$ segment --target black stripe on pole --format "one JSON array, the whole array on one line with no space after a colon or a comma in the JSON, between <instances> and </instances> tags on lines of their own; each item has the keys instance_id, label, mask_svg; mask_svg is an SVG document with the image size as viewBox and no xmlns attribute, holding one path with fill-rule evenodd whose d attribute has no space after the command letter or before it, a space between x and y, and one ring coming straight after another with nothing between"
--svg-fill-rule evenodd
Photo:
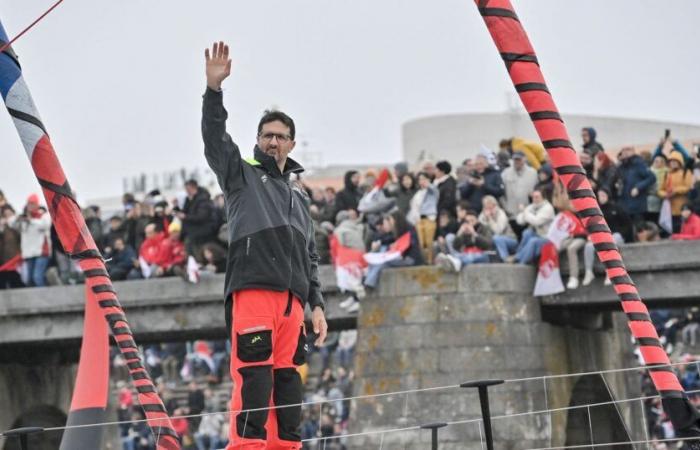
<instances>
[{"instance_id":1,"label":"black stripe on pole","mask_svg":"<svg viewBox=\"0 0 700 450\"><path fill-rule=\"evenodd\" d=\"M111 327L112 325L112 328L117 321L127 322L125 315L121 313L115 313L113 314L109 314L105 316Z\"/></svg>"},{"instance_id":2,"label":"black stripe on pole","mask_svg":"<svg viewBox=\"0 0 700 450\"><path fill-rule=\"evenodd\" d=\"M131 375L134 380L150 379L148 375L145 371L140 371L138 372L133 372Z\"/></svg>"},{"instance_id":3,"label":"black stripe on pole","mask_svg":"<svg viewBox=\"0 0 700 450\"><path fill-rule=\"evenodd\" d=\"M598 251L602 251L617 250L618 248L616 244L611 242L602 242L600 243L594 244L594 248Z\"/></svg>"},{"instance_id":4,"label":"black stripe on pole","mask_svg":"<svg viewBox=\"0 0 700 450\"><path fill-rule=\"evenodd\" d=\"M130 329L127 327L117 327L113 329L112 330L112 334L116 336L130 334Z\"/></svg>"},{"instance_id":5,"label":"black stripe on pole","mask_svg":"<svg viewBox=\"0 0 700 450\"><path fill-rule=\"evenodd\" d=\"M624 264L621 260L617 259L611 259L613 260L608 260L603 263L606 269L615 268L625 268Z\"/></svg>"},{"instance_id":6,"label":"black stripe on pole","mask_svg":"<svg viewBox=\"0 0 700 450\"><path fill-rule=\"evenodd\" d=\"M137 348L137 347L133 339L127 339L118 342L118 346L121 348Z\"/></svg>"},{"instance_id":7,"label":"black stripe on pole","mask_svg":"<svg viewBox=\"0 0 700 450\"><path fill-rule=\"evenodd\" d=\"M619 275L621 276L617 276L610 278L610 281L614 284L619 285L617 284L622 284L635 286L631 279L628 275Z\"/></svg>"},{"instance_id":8,"label":"black stripe on pole","mask_svg":"<svg viewBox=\"0 0 700 450\"><path fill-rule=\"evenodd\" d=\"M496 8L480 7L479 10L480 14L484 17L502 17L509 18L514 20L519 21L519 19L515 12L511 10L503 8Z\"/></svg>"},{"instance_id":9,"label":"black stripe on pole","mask_svg":"<svg viewBox=\"0 0 700 450\"><path fill-rule=\"evenodd\" d=\"M610 229L609 228L606 224L602 223L591 223L586 227L589 234L601 232L604 233L610 233Z\"/></svg>"},{"instance_id":10,"label":"black stripe on pole","mask_svg":"<svg viewBox=\"0 0 700 450\"><path fill-rule=\"evenodd\" d=\"M651 320L650 316L645 313L641 313L634 312L630 313L627 313L627 316L630 321L643 321L650 322Z\"/></svg>"},{"instance_id":11,"label":"black stripe on pole","mask_svg":"<svg viewBox=\"0 0 700 450\"><path fill-rule=\"evenodd\" d=\"M109 284L103 284L99 285L96 285L92 287L93 292L96 293L103 293L107 292L111 293L115 293L115 291L113 287Z\"/></svg>"},{"instance_id":12,"label":"black stripe on pole","mask_svg":"<svg viewBox=\"0 0 700 450\"><path fill-rule=\"evenodd\" d=\"M562 148L568 148L574 150L573 144L569 140L563 139L554 139L550 140L542 141L543 146L547 149ZM561 166L564 167L580 167L578 166ZM559 171L560 167L556 170ZM585 175L585 170L584 173ZM580 172L575 172L578 173Z\"/></svg>"},{"instance_id":13,"label":"black stripe on pole","mask_svg":"<svg viewBox=\"0 0 700 450\"><path fill-rule=\"evenodd\" d=\"M139 385L141 386L136 386L136 388L137 392L142 394L149 393L155 393L156 391L155 387L151 385Z\"/></svg>"},{"instance_id":14,"label":"black stripe on pole","mask_svg":"<svg viewBox=\"0 0 700 450\"><path fill-rule=\"evenodd\" d=\"M518 84L515 85L516 92L520 93L534 91L541 91L549 93L549 91L546 84L542 83L530 82Z\"/></svg>"},{"instance_id":15,"label":"black stripe on pole","mask_svg":"<svg viewBox=\"0 0 700 450\"><path fill-rule=\"evenodd\" d=\"M122 354L126 361L127 360L140 360L140 356L138 352L132 352L134 351L130 352L125 352Z\"/></svg>"},{"instance_id":16,"label":"black stripe on pole","mask_svg":"<svg viewBox=\"0 0 700 450\"><path fill-rule=\"evenodd\" d=\"M135 370L140 369L146 370L145 369L141 361L139 359L138 361L134 361L130 362L127 363L127 367L131 370Z\"/></svg>"},{"instance_id":17,"label":"black stripe on pole","mask_svg":"<svg viewBox=\"0 0 700 450\"><path fill-rule=\"evenodd\" d=\"M41 121L37 118L31 115L21 111L8 107L7 109L11 116L20 120L27 122L36 126L39 128L48 136L46 129Z\"/></svg>"},{"instance_id":18,"label":"black stripe on pole","mask_svg":"<svg viewBox=\"0 0 700 450\"><path fill-rule=\"evenodd\" d=\"M556 170L559 175L568 175L572 174L585 175L585 170L582 168L578 166L563 166L556 168Z\"/></svg>"},{"instance_id":19,"label":"black stripe on pole","mask_svg":"<svg viewBox=\"0 0 700 450\"><path fill-rule=\"evenodd\" d=\"M623 294L619 294L621 301L641 301L641 299L638 293L621 293Z\"/></svg>"},{"instance_id":20,"label":"black stripe on pole","mask_svg":"<svg viewBox=\"0 0 700 450\"><path fill-rule=\"evenodd\" d=\"M592 207L594 208L589 208L583 209L579 211L577 213L579 217L588 217L599 216L603 216L603 215L600 209L596 207Z\"/></svg>"},{"instance_id":21,"label":"black stripe on pole","mask_svg":"<svg viewBox=\"0 0 700 450\"><path fill-rule=\"evenodd\" d=\"M539 65L537 58L534 54L529 54L509 53L505 52L500 54L502 58L506 63L521 62L527 62L534 63Z\"/></svg>"},{"instance_id":22,"label":"black stripe on pole","mask_svg":"<svg viewBox=\"0 0 700 450\"><path fill-rule=\"evenodd\" d=\"M595 198L595 196L594 192L590 189L578 189L580 190L571 191L573 192L569 193L569 198L572 199L591 198Z\"/></svg>"},{"instance_id":23,"label":"black stripe on pole","mask_svg":"<svg viewBox=\"0 0 700 450\"><path fill-rule=\"evenodd\" d=\"M104 308L109 307L117 307L120 305L119 304L116 300L112 299L107 299L109 300L101 300L98 302L100 307Z\"/></svg>"},{"instance_id":24,"label":"black stripe on pole","mask_svg":"<svg viewBox=\"0 0 700 450\"><path fill-rule=\"evenodd\" d=\"M148 404L142 403L141 406L145 412L149 412L166 413L166 409L161 405L159 404Z\"/></svg>"},{"instance_id":25,"label":"black stripe on pole","mask_svg":"<svg viewBox=\"0 0 700 450\"><path fill-rule=\"evenodd\" d=\"M654 338L643 337L639 337L637 338L636 339L640 346L642 346L661 347L661 345L658 339Z\"/></svg>"},{"instance_id":26,"label":"black stripe on pole","mask_svg":"<svg viewBox=\"0 0 700 450\"><path fill-rule=\"evenodd\" d=\"M97 268L95 269L89 269L84 271L84 276L88 278L102 276L106 277L109 276L106 270L105 270L101 268Z\"/></svg>"},{"instance_id":27,"label":"black stripe on pole","mask_svg":"<svg viewBox=\"0 0 700 450\"><path fill-rule=\"evenodd\" d=\"M557 120L563 122L563 121L560 115L557 111L540 111L536 112L533 112L529 114L532 121L543 120Z\"/></svg>"}]
</instances>

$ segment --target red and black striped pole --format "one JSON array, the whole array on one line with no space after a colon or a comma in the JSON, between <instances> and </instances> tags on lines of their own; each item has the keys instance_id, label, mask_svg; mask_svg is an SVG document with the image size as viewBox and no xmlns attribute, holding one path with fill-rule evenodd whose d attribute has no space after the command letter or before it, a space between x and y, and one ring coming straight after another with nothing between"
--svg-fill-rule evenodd
<instances>
[{"instance_id":1,"label":"red and black striped pole","mask_svg":"<svg viewBox=\"0 0 700 450\"><path fill-rule=\"evenodd\" d=\"M123 310L118 300L102 258L88 229L53 147L24 79L17 57L11 47L5 44L10 41L0 23L0 93L12 118L40 185L60 241L67 254L77 260L86 277L86 309L83 341L76 385L68 421L68 425L88 425L102 422L107 403L109 367L107 325L110 329L120 351L126 361L140 403L156 438L158 450L180 450L180 445L165 408L146 369ZM66 429L60 450L99 449L102 435L99 427L78 427Z\"/></svg>"},{"instance_id":2,"label":"red and black striped pole","mask_svg":"<svg viewBox=\"0 0 700 450\"><path fill-rule=\"evenodd\" d=\"M585 226L618 296L628 319L629 327L640 348L641 353L654 385L661 396L665 412L668 414L679 437L691 437L700 436L699 420L700 416L688 400L677 377L669 365L670 361L660 342L647 310L623 263L622 258L600 209L593 191L570 140L565 126L547 87L534 50L522 25L509 0L475 0L479 10L502 58L517 92L534 125L556 171L567 190L571 202Z\"/></svg>"}]
</instances>

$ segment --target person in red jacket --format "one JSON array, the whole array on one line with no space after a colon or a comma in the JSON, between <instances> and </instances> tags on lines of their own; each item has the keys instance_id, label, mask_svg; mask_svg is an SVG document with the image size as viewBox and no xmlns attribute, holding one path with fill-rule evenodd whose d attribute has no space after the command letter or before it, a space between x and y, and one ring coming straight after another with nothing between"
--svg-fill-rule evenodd
<instances>
[{"instance_id":1,"label":"person in red jacket","mask_svg":"<svg viewBox=\"0 0 700 450\"><path fill-rule=\"evenodd\" d=\"M687 204L682 207L681 213L682 223L680 233L672 234L671 239L676 240L700 240L700 215L691 210L690 206Z\"/></svg>"},{"instance_id":2,"label":"person in red jacket","mask_svg":"<svg viewBox=\"0 0 700 450\"><path fill-rule=\"evenodd\" d=\"M182 228L179 222L172 222L168 228L168 237L162 240L158 247L158 252L156 260L156 265L152 276L158 277L167 276L182 276L184 273L184 267L187 257L184 244L181 239L181 232Z\"/></svg>"},{"instance_id":3,"label":"person in red jacket","mask_svg":"<svg viewBox=\"0 0 700 450\"><path fill-rule=\"evenodd\" d=\"M160 245L166 237L165 232L156 232L156 224L150 223L145 228L145 238L139 250L139 260L140 270L137 268L129 274L128 279L151 278L158 266L160 250Z\"/></svg>"}]
</instances>

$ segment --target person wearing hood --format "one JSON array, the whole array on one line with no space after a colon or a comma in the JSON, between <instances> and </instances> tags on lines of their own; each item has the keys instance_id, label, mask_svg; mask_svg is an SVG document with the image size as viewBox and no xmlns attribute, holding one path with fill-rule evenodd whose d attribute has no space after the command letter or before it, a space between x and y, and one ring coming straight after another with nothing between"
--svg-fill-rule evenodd
<instances>
[{"instance_id":1,"label":"person wearing hood","mask_svg":"<svg viewBox=\"0 0 700 450\"><path fill-rule=\"evenodd\" d=\"M677 140L672 140L670 136L662 138L660 142L651 156L652 160L659 155L663 155L668 159L673 151L682 154L684 166L688 168L693 168L694 160L692 156L684 146ZM669 150L667 144L671 144Z\"/></svg>"},{"instance_id":2,"label":"person wearing hood","mask_svg":"<svg viewBox=\"0 0 700 450\"><path fill-rule=\"evenodd\" d=\"M360 188L360 173L354 170L350 170L345 173L344 178L344 189L341 190L336 194L334 216L337 216L338 212L352 209L357 210L359 202L363 195L363 194Z\"/></svg>"},{"instance_id":3,"label":"person wearing hood","mask_svg":"<svg viewBox=\"0 0 700 450\"><path fill-rule=\"evenodd\" d=\"M504 139L500 141L499 146L501 151L505 151L513 155L517 152L522 152L525 156L530 167L537 170L546 162L546 151L543 145L539 142L527 140L519 137L513 137L509 139Z\"/></svg>"},{"instance_id":4,"label":"person wearing hood","mask_svg":"<svg viewBox=\"0 0 700 450\"><path fill-rule=\"evenodd\" d=\"M618 157L621 162L616 176L617 182L619 204L634 223L642 220L647 210L647 199L648 193L655 181L654 175L640 156L636 154L634 147L628 146L621 149Z\"/></svg>"},{"instance_id":5,"label":"person wearing hood","mask_svg":"<svg viewBox=\"0 0 700 450\"><path fill-rule=\"evenodd\" d=\"M533 190L539 190L547 201L552 202L554 193L553 170L551 164L543 164L540 168L537 173L538 181Z\"/></svg>"},{"instance_id":6,"label":"person wearing hood","mask_svg":"<svg viewBox=\"0 0 700 450\"><path fill-rule=\"evenodd\" d=\"M188 254L194 256L198 261L202 261L201 250L202 246L207 242L214 239L218 230L215 218L215 209L214 204L208 191L204 188L199 186L196 180L191 179L185 182L185 189L187 196L183 207L183 211L178 214L178 216L182 222L182 233L184 240L186 249Z\"/></svg>"},{"instance_id":7,"label":"person wearing hood","mask_svg":"<svg viewBox=\"0 0 700 450\"><path fill-rule=\"evenodd\" d=\"M603 145L596 140L597 136L597 133L595 129L591 127L586 127L581 130L581 135L583 143L583 151L588 154L592 157L594 157L600 152L604 151Z\"/></svg>"},{"instance_id":8,"label":"person wearing hood","mask_svg":"<svg viewBox=\"0 0 700 450\"><path fill-rule=\"evenodd\" d=\"M438 211L448 211L451 216L454 218L457 201L457 187L456 180L451 176L452 166L448 161L443 160L438 162L436 165L436 177L433 183L439 190Z\"/></svg>"},{"instance_id":9,"label":"person wearing hood","mask_svg":"<svg viewBox=\"0 0 700 450\"><path fill-rule=\"evenodd\" d=\"M681 210L682 223L680 233L676 233L672 234L671 239L676 240L700 240L700 216L697 211L693 211L689 204L684 204Z\"/></svg>"},{"instance_id":10,"label":"person wearing hood","mask_svg":"<svg viewBox=\"0 0 700 450\"><path fill-rule=\"evenodd\" d=\"M669 160L669 170L663 182L659 187L658 196L667 199L671 202L671 210L673 225L673 233L679 233L681 226L681 208L688 202L688 194L693 186L693 172L685 168L683 156L680 152L672 151Z\"/></svg>"},{"instance_id":11,"label":"person wearing hood","mask_svg":"<svg viewBox=\"0 0 700 450\"><path fill-rule=\"evenodd\" d=\"M484 196L491 195L497 198L502 197L505 191L500 173L489 165L487 157L482 154L475 156L475 170L469 176L467 182L459 187L460 191L461 199L468 201L471 209L477 212L477 214L481 212L482 208L482 201Z\"/></svg>"}]
</instances>

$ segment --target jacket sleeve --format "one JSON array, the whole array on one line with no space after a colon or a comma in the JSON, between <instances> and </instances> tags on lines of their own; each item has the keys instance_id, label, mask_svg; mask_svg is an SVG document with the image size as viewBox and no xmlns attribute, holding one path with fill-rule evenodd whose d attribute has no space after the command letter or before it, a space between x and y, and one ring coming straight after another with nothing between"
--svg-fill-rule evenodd
<instances>
[{"instance_id":1,"label":"jacket sleeve","mask_svg":"<svg viewBox=\"0 0 700 450\"><path fill-rule=\"evenodd\" d=\"M636 183L635 187L640 191L644 191L650 187L655 183L656 179L655 175L649 168L644 165L640 165L640 172L641 180Z\"/></svg>"},{"instance_id":2,"label":"jacket sleeve","mask_svg":"<svg viewBox=\"0 0 700 450\"><path fill-rule=\"evenodd\" d=\"M318 267L320 258L316 250L315 233L313 222L311 222L310 227L311 227L308 248L310 263L309 286L308 303L312 311L317 306L318 306L325 310L325 303L322 295Z\"/></svg>"},{"instance_id":3,"label":"jacket sleeve","mask_svg":"<svg viewBox=\"0 0 700 450\"><path fill-rule=\"evenodd\" d=\"M672 141L673 150L680 152L683 157L686 166L692 166L693 161L693 157L689 154L688 150L677 140Z\"/></svg>"},{"instance_id":4,"label":"jacket sleeve","mask_svg":"<svg viewBox=\"0 0 700 450\"><path fill-rule=\"evenodd\" d=\"M465 182L458 187L460 193L460 197L462 200L466 200L471 194L474 188L474 187L471 183L467 182Z\"/></svg>"},{"instance_id":5,"label":"jacket sleeve","mask_svg":"<svg viewBox=\"0 0 700 450\"><path fill-rule=\"evenodd\" d=\"M492 176L484 178L485 183L483 184L484 192L497 198L498 198L504 195L504 186L500 174L496 172L492 172Z\"/></svg>"},{"instance_id":6,"label":"jacket sleeve","mask_svg":"<svg viewBox=\"0 0 700 450\"><path fill-rule=\"evenodd\" d=\"M240 150L226 131L226 121L228 114L223 105L223 95L221 91L215 91L207 87L203 97L202 120L201 127L205 149L204 153L208 164L217 177L220 186L224 192L234 191L243 186L242 167L242 162Z\"/></svg>"}]
</instances>

